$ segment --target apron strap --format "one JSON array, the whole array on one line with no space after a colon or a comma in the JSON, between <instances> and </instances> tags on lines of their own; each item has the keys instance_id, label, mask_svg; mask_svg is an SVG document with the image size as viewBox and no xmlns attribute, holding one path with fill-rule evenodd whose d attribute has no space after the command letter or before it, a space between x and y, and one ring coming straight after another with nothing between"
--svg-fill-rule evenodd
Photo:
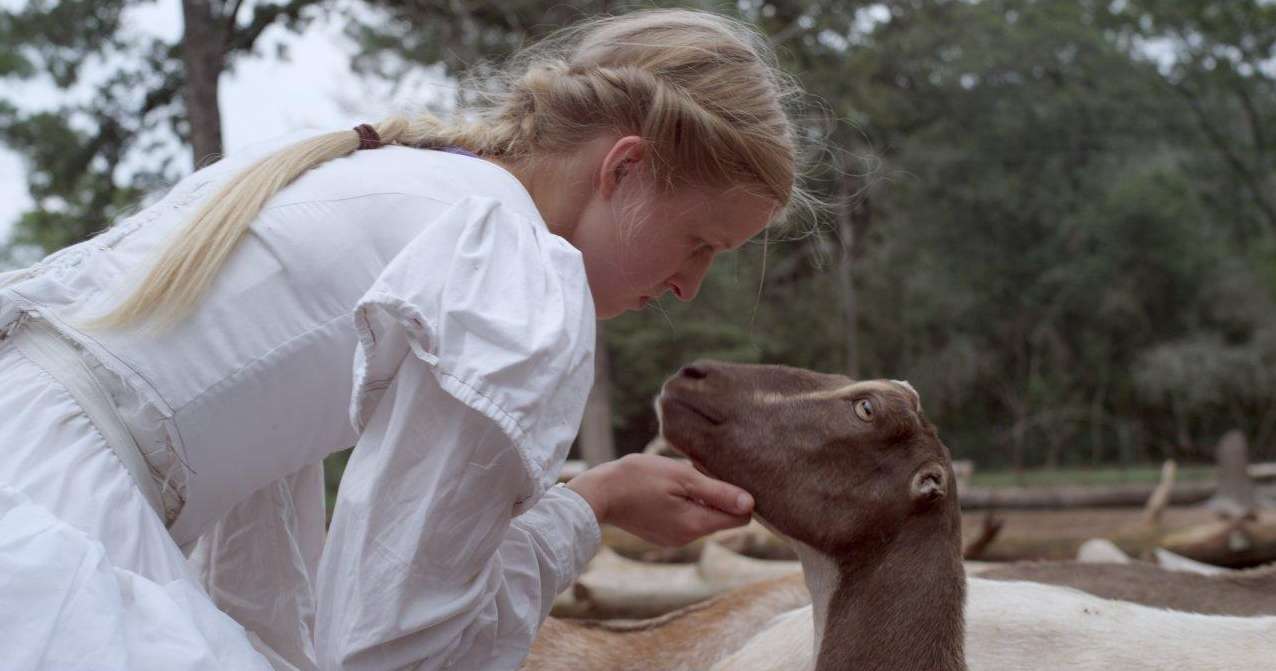
<instances>
[{"instance_id":1,"label":"apron strap","mask_svg":"<svg viewBox=\"0 0 1276 671\"><path fill-rule=\"evenodd\" d=\"M74 347L44 320L32 317L22 321L11 335L13 344L21 354L43 369L66 389L94 425L128 472L148 503L162 521L166 521L160 492L140 449L119 414L109 395L90 371Z\"/></svg>"}]
</instances>

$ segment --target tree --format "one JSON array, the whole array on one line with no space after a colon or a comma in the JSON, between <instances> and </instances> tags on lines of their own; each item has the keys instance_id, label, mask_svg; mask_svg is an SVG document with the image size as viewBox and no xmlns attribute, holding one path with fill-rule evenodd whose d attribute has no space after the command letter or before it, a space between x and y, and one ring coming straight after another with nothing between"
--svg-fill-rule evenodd
<instances>
[{"instance_id":1,"label":"tree","mask_svg":"<svg viewBox=\"0 0 1276 671\"><path fill-rule=\"evenodd\" d=\"M1201 180L1206 188L1233 190L1230 184L1218 184L1219 177L1240 186L1243 206L1237 209L1236 234L1251 239L1259 229L1276 232L1276 160L1269 135L1276 120L1276 70L1270 66L1276 56L1276 6L1264 0L1231 0L1224 2L1201 0L1132 0L1119 10L1125 42L1134 57L1158 62L1162 80L1188 112L1177 129L1198 137L1211 159L1206 165L1217 178ZM1164 46L1160 52L1139 51L1144 45L1155 42Z\"/></svg>"},{"instance_id":2,"label":"tree","mask_svg":"<svg viewBox=\"0 0 1276 671\"><path fill-rule=\"evenodd\" d=\"M324 0L292 0L279 4L259 3L246 10L242 0L183 0L184 37L176 43L127 33L122 30L128 11L144 3L140 0L30 0L22 10L0 14L0 78L28 81L44 74L56 87L78 98L49 110L23 111L14 99L0 99L0 142L21 154L28 165L29 189L35 205L17 223L14 241L51 251L88 237L140 202L144 195L176 179L185 167L164 137L167 131L190 145L195 166L221 155L222 147L217 101L217 79L239 58L249 56L264 30L275 24L299 30L311 15L305 10L322 5ZM131 156L147 154L146 166L127 175L124 165ZM91 79L84 77L87 63L104 63L104 73Z\"/></svg>"},{"instance_id":3,"label":"tree","mask_svg":"<svg viewBox=\"0 0 1276 671\"><path fill-rule=\"evenodd\" d=\"M786 69L822 101L822 111L801 120L815 152L807 185L830 205L814 226L777 231L716 263L695 306L668 303L609 322L598 346L605 357L593 408L596 430L614 428L618 452L640 449L656 431L650 400L669 373L698 356L912 380L953 451L989 466L1127 462L1163 457L1209 457L1198 449L1235 424L1248 427L1258 459L1271 454L1276 436L1276 383L1266 374L1276 357L1276 229L1270 131L1276 112L1273 5L1259 0L1076 0L912 0L832 2L824 0L659 3L724 11L756 23L775 45ZM107 168L169 126L195 137L185 119L187 70L175 45L109 44L123 4L72 2L0 18L0 73L17 78L43 69L69 82L79 54L126 48L151 59L92 100L42 117L0 102L0 138L49 168L32 181L38 204L23 232L46 234L45 245L85 235L163 176L123 179ZM562 25L599 12L622 12L641 5L628 1L572 3L369 0L349 28L365 49L354 64L362 71L392 78L410 66L441 64L461 77ZM230 17L248 10L225 3L188 3L192 15ZM219 42L218 21L206 22L205 46ZM61 25L35 26L33 17L56 14ZM225 64L252 47L226 49ZM143 97L156 102L140 124Z\"/></svg>"}]
</instances>

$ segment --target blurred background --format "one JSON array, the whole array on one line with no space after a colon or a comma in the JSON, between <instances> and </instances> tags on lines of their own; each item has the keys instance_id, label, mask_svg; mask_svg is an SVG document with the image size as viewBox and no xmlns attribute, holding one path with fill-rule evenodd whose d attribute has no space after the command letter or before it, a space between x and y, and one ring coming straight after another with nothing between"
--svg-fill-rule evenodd
<instances>
[{"instance_id":1,"label":"blurred background","mask_svg":"<svg viewBox=\"0 0 1276 671\"><path fill-rule=\"evenodd\" d=\"M1276 5L1258 0L911 0L869 2L808 0L668 3L426 0L181 0L0 0L0 270L18 267L93 234L154 199L173 181L229 151L299 129L330 130L422 108L445 114L459 94L458 76L578 17L650 6L687 6L717 10L757 24L813 99L802 119L812 139L810 185L829 205L720 260L693 306L667 302L605 324L599 379L577 455L591 461L641 449L656 435L651 400L663 378L695 357L787 364L856 376L910 379L956 458L973 462L979 485L1157 480L1162 459L1179 461L1179 480L1211 476L1216 444L1225 431L1240 429L1253 461L1276 458ZM342 462L331 462L334 486Z\"/></svg>"}]
</instances>

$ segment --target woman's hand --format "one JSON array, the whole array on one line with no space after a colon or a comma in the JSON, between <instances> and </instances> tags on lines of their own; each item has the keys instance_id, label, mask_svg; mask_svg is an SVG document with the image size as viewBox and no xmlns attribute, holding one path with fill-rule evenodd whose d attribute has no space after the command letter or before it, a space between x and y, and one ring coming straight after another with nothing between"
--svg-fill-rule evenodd
<instances>
[{"instance_id":1,"label":"woman's hand","mask_svg":"<svg viewBox=\"0 0 1276 671\"><path fill-rule=\"evenodd\" d=\"M653 543L664 546L679 546L712 532L746 524L752 515L753 498L739 487L708 477L689 464L678 460L647 454L631 454L620 459L593 467L569 481L566 486L582 496L592 507L600 524L612 524Z\"/></svg>"}]
</instances>

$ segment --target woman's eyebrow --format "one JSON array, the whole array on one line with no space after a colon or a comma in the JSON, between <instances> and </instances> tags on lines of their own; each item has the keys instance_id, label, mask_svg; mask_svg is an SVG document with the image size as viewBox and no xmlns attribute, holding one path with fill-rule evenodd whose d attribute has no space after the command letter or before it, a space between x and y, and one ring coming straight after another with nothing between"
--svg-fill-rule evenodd
<instances>
[{"instance_id":1,"label":"woman's eyebrow","mask_svg":"<svg viewBox=\"0 0 1276 671\"><path fill-rule=\"evenodd\" d=\"M731 250L732 248L728 239L719 237L713 234L701 234L699 237L702 243L708 245L715 252Z\"/></svg>"}]
</instances>

